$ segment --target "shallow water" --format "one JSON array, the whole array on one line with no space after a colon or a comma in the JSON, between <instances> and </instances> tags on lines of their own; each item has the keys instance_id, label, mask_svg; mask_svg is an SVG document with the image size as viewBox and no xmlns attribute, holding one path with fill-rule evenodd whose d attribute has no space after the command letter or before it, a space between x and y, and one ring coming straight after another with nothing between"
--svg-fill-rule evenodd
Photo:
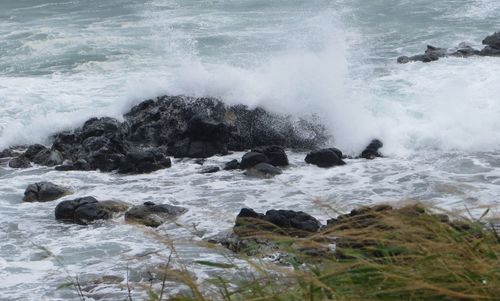
<instances>
[{"instance_id":1,"label":"shallow water","mask_svg":"<svg viewBox=\"0 0 500 301\"><path fill-rule=\"evenodd\" d=\"M383 140L385 158L371 161L347 160L347 166L325 169L305 165L303 153L290 153L291 166L276 178L264 180L249 178L236 171L206 175L198 174L200 166L191 161L176 161L172 168L146 175L128 176L95 172L57 172L49 168L39 167L18 171L0 165L0 300L62 300L77 298L73 289L60 287L68 282L67 275L78 276L86 289L105 274L126 278L128 269L134 296L140 298L145 290L136 286L138 279L147 283L147 270L165 261L170 251L166 238L176 241L177 261L189 265L200 279L220 271L193 263L197 259L224 261L228 259L194 243L233 226L235 216L242 207L251 207L261 212L272 208L303 210L325 222L328 218L362 204L422 200L449 210L481 212L483 206L497 206L500 187L500 102L500 60L496 58L442 59L431 64L395 64L397 55L421 53L427 44L449 48L465 40L480 48L482 38L500 28L500 5L495 1L408 1L404 0L350 1L248 0L242 1L130 0L96 1L21 0L0 2L0 148L18 144L44 142L51 133L75 127L91 116L121 116L133 103L162 94L182 94L219 97L228 103L242 103L288 114L316 113L321 116L335 138L333 144L349 154L356 155L374 136ZM58 201L39 204L22 204L22 195L27 184L45 180L72 187L75 193L63 199L91 195L101 200L115 199L137 204L148 201L181 205L190 210L175 222L153 230L125 224L122 217L87 227L54 222L53 211ZM95 299L124 299L127 293L126 280L96 284L88 294ZM210 158L205 165L219 165L243 154L236 153L230 156Z\"/></svg>"}]
</instances>

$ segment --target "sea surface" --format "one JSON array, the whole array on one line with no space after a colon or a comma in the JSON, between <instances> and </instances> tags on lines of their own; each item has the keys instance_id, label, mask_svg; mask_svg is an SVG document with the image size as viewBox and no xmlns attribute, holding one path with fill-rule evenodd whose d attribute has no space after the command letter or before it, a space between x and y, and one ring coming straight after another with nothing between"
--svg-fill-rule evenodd
<instances>
[{"instance_id":1,"label":"sea surface","mask_svg":"<svg viewBox=\"0 0 500 301\"><path fill-rule=\"evenodd\" d=\"M382 139L385 158L371 161L350 159L345 166L325 170L304 164L305 153L289 152L291 166L274 179L253 179L233 170L207 175L199 174L200 166L189 160L174 160L172 168L145 175L126 176L99 172L58 172L44 166L15 171L0 162L0 300L64 300L79 299L70 281L78 280L85 289L86 300L124 300L128 295L127 278L135 301L144 298L150 270L166 262L174 244L176 265L188 267L199 281L220 274L220 270L197 264L195 260L228 261L228 257L203 246L203 239L229 229L242 206L264 211L273 208L303 210L325 221L330 217L363 204L420 200L451 211L479 214L488 207L498 216L500 187L500 57L447 58L431 63L395 64L398 56L422 53L428 44L441 47L453 47L464 41L480 49L482 38L500 30L500 1L490 0L329 0L152 0L148 1L126 0L0 0L0 148L21 144L46 143L50 134L79 126L90 116L109 116L120 118L134 103L163 94L217 97L230 104L242 103L286 114L318 114L334 138L331 144L354 156L374 137ZM21 203L26 185L43 180L71 187L75 193L63 199L91 195L101 200L112 199L138 204L148 201L181 205L190 210L178 219L155 230L125 224L122 217L86 227L55 222L53 215L56 203ZM205 165L220 165L243 154L210 158ZM173 284L169 288L170 294L180 288Z\"/></svg>"}]
</instances>

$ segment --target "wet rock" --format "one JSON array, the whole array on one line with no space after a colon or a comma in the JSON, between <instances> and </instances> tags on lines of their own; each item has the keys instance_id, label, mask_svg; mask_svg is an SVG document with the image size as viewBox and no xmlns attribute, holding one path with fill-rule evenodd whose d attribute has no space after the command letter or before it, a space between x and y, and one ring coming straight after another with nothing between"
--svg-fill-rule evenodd
<instances>
[{"instance_id":1,"label":"wet rock","mask_svg":"<svg viewBox=\"0 0 500 301\"><path fill-rule=\"evenodd\" d=\"M61 197L70 193L70 189L48 182L37 182L39 183L30 184L26 189L24 193L23 202L46 202L55 200Z\"/></svg>"},{"instance_id":2,"label":"wet rock","mask_svg":"<svg viewBox=\"0 0 500 301\"><path fill-rule=\"evenodd\" d=\"M195 98L180 96L164 96L153 100L147 100L132 108L124 117L124 123L109 117L88 119L80 128L59 133L52 137L53 143L50 148L37 144L30 146L24 155L28 160L41 165L53 166L58 164L57 170L93 170L110 171L117 170L128 173L142 173L168 167L168 160L159 153L176 157L205 158L217 155L227 155L229 150L249 149L261 145L279 145L284 147L307 148L324 142L327 138L324 128L319 123L270 113L260 108L250 109L245 106L227 106L215 98ZM279 156L273 164L284 164L283 152L277 149ZM15 166L27 166L26 161L21 159L11 164ZM138 151L138 149L155 149L159 147L163 149L159 151ZM269 150L270 155L276 151ZM61 165L65 161L69 163Z\"/></svg>"},{"instance_id":3,"label":"wet rock","mask_svg":"<svg viewBox=\"0 0 500 301\"><path fill-rule=\"evenodd\" d=\"M268 231L280 234L295 236L307 236L318 231L322 224L316 219L308 214L301 211L283 210L270 210L263 214L255 212L253 209L243 208L237 216L233 230L237 234L243 237L254 235L263 231Z\"/></svg>"},{"instance_id":4,"label":"wet rock","mask_svg":"<svg viewBox=\"0 0 500 301\"><path fill-rule=\"evenodd\" d=\"M249 152L245 154L244 154L239 165L240 170L241 169L245 169L250 168L260 163L265 163L269 162L267 156L261 153L257 152Z\"/></svg>"},{"instance_id":5,"label":"wet rock","mask_svg":"<svg viewBox=\"0 0 500 301\"><path fill-rule=\"evenodd\" d=\"M289 165L288 157L287 156L285 151L283 147L275 145L271 146L267 146L259 147L252 149L252 152L256 152L264 154L268 159L268 163L275 166L285 166Z\"/></svg>"},{"instance_id":6,"label":"wet rock","mask_svg":"<svg viewBox=\"0 0 500 301\"><path fill-rule=\"evenodd\" d=\"M266 163L260 163L248 169L244 172L245 175L254 177L265 178L270 178L283 173L280 169L270 164Z\"/></svg>"},{"instance_id":7,"label":"wet rock","mask_svg":"<svg viewBox=\"0 0 500 301\"><path fill-rule=\"evenodd\" d=\"M155 203L149 202L145 202L143 205L135 206L125 213L125 220L128 222L141 224L152 227L157 227L166 222L186 212L188 210L182 207L165 204L156 205Z\"/></svg>"},{"instance_id":8,"label":"wet rock","mask_svg":"<svg viewBox=\"0 0 500 301\"><path fill-rule=\"evenodd\" d=\"M27 168L31 167L31 163L29 159L23 155L20 156L15 158L14 158L9 161L9 167L14 168Z\"/></svg>"},{"instance_id":9,"label":"wet rock","mask_svg":"<svg viewBox=\"0 0 500 301\"><path fill-rule=\"evenodd\" d=\"M486 37L481 43L495 49L500 49L500 32L495 32L495 33L491 35Z\"/></svg>"},{"instance_id":10,"label":"wet rock","mask_svg":"<svg viewBox=\"0 0 500 301\"><path fill-rule=\"evenodd\" d=\"M382 157L382 156L379 152L379 150L382 146L383 148L383 144L380 140L376 139L375 139L370 142L370 143L362 152L360 156L362 158L369 159L373 159L377 157Z\"/></svg>"},{"instance_id":11,"label":"wet rock","mask_svg":"<svg viewBox=\"0 0 500 301\"><path fill-rule=\"evenodd\" d=\"M46 166L54 166L62 164L64 160L62 155L59 151L55 150L48 149L44 149L36 154L31 160L36 164Z\"/></svg>"},{"instance_id":12,"label":"wet rock","mask_svg":"<svg viewBox=\"0 0 500 301\"><path fill-rule=\"evenodd\" d=\"M201 174L216 173L216 172L220 171L220 168L216 166L210 166L203 168L200 172Z\"/></svg>"},{"instance_id":13,"label":"wet rock","mask_svg":"<svg viewBox=\"0 0 500 301\"><path fill-rule=\"evenodd\" d=\"M114 201L106 201L100 202L92 197L83 197L77 199L64 201L58 204L55 209L55 216L56 220L59 220L81 224L88 224L94 221L109 219L114 215L112 213L121 212L127 209L128 207L125 203Z\"/></svg>"},{"instance_id":14,"label":"wet rock","mask_svg":"<svg viewBox=\"0 0 500 301\"><path fill-rule=\"evenodd\" d=\"M5 149L1 151L0 152L0 159L7 158L11 158L17 156L17 153L15 152L11 149Z\"/></svg>"},{"instance_id":15,"label":"wet rock","mask_svg":"<svg viewBox=\"0 0 500 301\"><path fill-rule=\"evenodd\" d=\"M345 165L345 163L342 159L342 153L334 148L325 148L327 149L322 149L310 152L306 157L305 160L306 163L317 165L318 167L322 167L326 168L329 167Z\"/></svg>"},{"instance_id":16,"label":"wet rock","mask_svg":"<svg viewBox=\"0 0 500 301\"><path fill-rule=\"evenodd\" d=\"M161 150L157 149L152 149L148 150L136 150L128 152L122 159L119 165L118 173L149 173L157 170L171 167L171 162L170 158L167 158Z\"/></svg>"},{"instance_id":17,"label":"wet rock","mask_svg":"<svg viewBox=\"0 0 500 301\"><path fill-rule=\"evenodd\" d=\"M30 160L33 160L40 152L45 151L48 149L44 146L40 144L33 144L35 145L30 145L24 153L24 156Z\"/></svg>"},{"instance_id":18,"label":"wet rock","mask_svg":"<svg viewBox=\"0 0 500 301\"><path fill-rule=\"evenodd\" d=\"M224 170L232 170L239 169L239 164L238 160L234 159L230 161L225 163L224 168Z\"/></svg>"},{"instance_id":19,"label":"wet rock","mask_svg":"<svg viewBox=\"0 0 500 301\"><path fill-rule=\"evenodd\" d=\"M440 58L449 56L456 57L463 57L465 58L473 56L500 56L500 33L498 32L485 38L482 42L486 46L481 50L475 49L467 43L463 42L456 47L447 49L448 48L440 48L428 45L426 51L422 54L411 56L401 56L397 58L397 62L401 64L415 61L426 62L424 63L435 61Z\"/></svg>"}]
</instances>

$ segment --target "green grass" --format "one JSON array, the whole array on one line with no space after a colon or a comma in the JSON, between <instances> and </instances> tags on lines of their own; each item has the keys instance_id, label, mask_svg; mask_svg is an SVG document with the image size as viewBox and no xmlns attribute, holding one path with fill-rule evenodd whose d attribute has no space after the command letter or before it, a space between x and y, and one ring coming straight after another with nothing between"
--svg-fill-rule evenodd
<instances>
[{"instance_id":1,"label":"green grass","mask_svg":"<svg viewBox=\"0 0 500 301\"><path fill-rule=\"evenodd\" d=\"M291 237L287 235L278 235L267 227L247 233L249 240L257 237L272 242L287 259L285 266L248 258L249 263L255 272L250 276L216 277L201 286L189 276L189 272L170 271L177 274L178 281L188 287L190 292L164 300L357 300L500 300L500 242L498 234L486 223L458 217L447 222L442 215L429 214L428 209L418 206L409 206L396 210L366 209L356 216L347 216L337 223L316 234L303 237ZM207 262L197 263L227 270L231 265ZM328 251L328 246L334 240L336 244L334 251Z\"/></svg>"}]
</instances>

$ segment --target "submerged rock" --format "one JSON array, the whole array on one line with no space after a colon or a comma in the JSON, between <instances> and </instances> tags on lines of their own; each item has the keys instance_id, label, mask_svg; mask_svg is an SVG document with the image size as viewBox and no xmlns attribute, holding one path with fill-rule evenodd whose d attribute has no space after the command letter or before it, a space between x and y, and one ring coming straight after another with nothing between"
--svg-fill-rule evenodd
<instances>
[{"instance_id":1,"label":"submerged rock","mask_svg":"<svg viewBox=\"0 0 500 301\"><path fill-rule=\"evenodd\" d=\"M209 166L204 168L199 172L202 174L215 173L221 170L220 169L218 166Z\"/></svg>"},{"instance_id":2,"label":"submerged rock","mask_svg":"<svg viewBox=\"0 0 500 301\"><path fill-rule=\"evenodd\" d=\"M125 216L125 220L128 222L141 224L152 227L157 227L166 222L186 212L187 210L186 208L165 204L157 204L150 202L145 202L143 205L135 206L126 212Z\"/></svg>"},{"instance_id":3,"label":"submerged rock","mask_svg":"<svg viewBox=\"0 0 500 301\"><path fill-rule=\"evenodd\" d=\"M30 184L26 189L24 193L23 202L46 202L55 200L61 197L70 193L70 189L48 182L37 182L39 183Z\"/></svg>"},{"instance_id":4,"label":"submerged rock","mask_svg":"<svg viewBox=\"0 0 500 301\"><path fill-rule=\"evenodd\" d=\"M260 163L248 169L243 173L246 175L254 177L265 178L270 178L283 173L280 169L270 164L266 163Z\"/></svg>"},{"instance_id":5,"label":"submerged rock","mask_svg":"<svg viewBox=\"0 0 500 301\"><path fill-rule=\"evenodd\" d=\"M55 216L56 220L59 220L81 224L88 224L97 220L101 220L110 219L114 213L126 211L129 206L125 203L116 201L104 201L100 202L93 197L83 197L78 199L63 201L55 207Z\"/></svg>"},{"instance_id":6,"label":"submerged rock","mask_svg":"<svg viewBox=\"0 0 500 301\"><path fill-rule=\"evenodd\" d=\"M322 167L326 168L329 167L345 165L346 164L342 159L342 152L335 148L325 148L327 149L322 149L310 152L306 157L305 160L306 163L317 165L318 167Z\"/></svg>"}]
</instances>

